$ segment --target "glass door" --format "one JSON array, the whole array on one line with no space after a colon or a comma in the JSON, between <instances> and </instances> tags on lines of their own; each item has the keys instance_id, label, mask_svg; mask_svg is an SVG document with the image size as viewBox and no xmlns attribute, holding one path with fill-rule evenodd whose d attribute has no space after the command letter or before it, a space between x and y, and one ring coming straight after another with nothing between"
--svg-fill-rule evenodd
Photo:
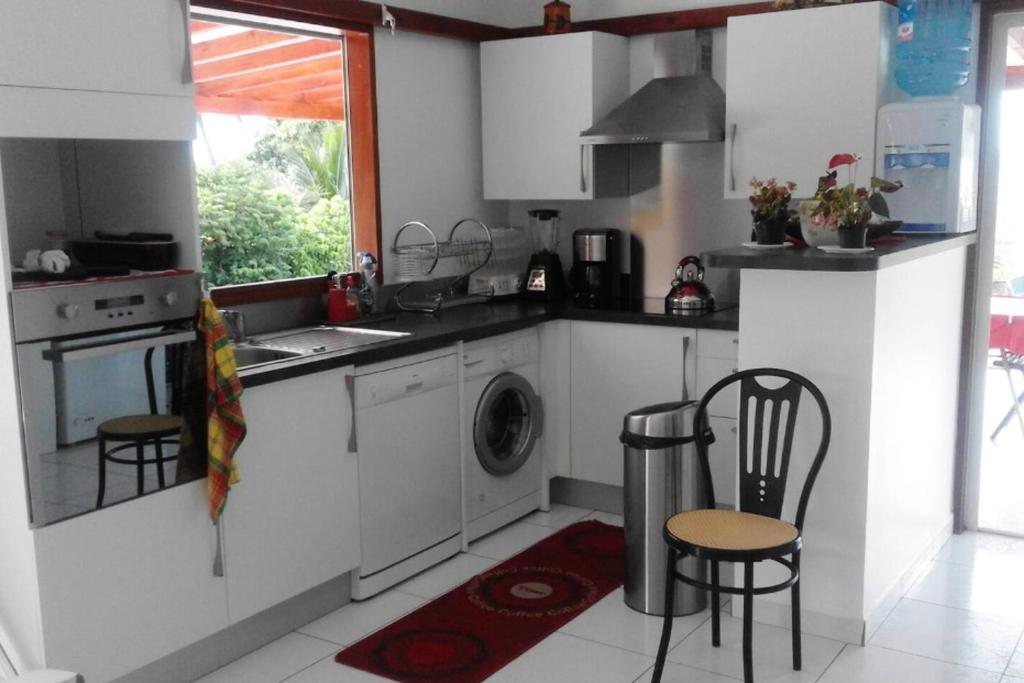
<instances>
[{"instance_id":1,"label":"glass door","mask_svg":"<svg viewBox=\"0 0 1024 683\"><path fill-rule=\"evenodd\" d=\"M978 314L975 330L973 389L971 406L973 435L970 439L964 521L967 527L1024 536L1024 505L1020 494L1024 483L1024 191L1024 11L992 15L985 92L985 138L983 156L981 217L975 303Z\"/></svg>"}]
</instances>

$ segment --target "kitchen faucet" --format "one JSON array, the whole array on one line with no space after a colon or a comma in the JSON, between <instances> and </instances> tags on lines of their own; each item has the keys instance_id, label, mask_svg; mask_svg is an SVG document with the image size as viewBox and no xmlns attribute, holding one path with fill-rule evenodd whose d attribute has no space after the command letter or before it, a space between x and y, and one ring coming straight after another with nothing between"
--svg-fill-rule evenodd
<instances>
[{"instance_id":1,"label":"kitchen faucet","mask_svg":"<svg viewBox=\"0 0 1024 683\"><path fill-rule=\"evenodd\" d=\"M243 312L235 309L222 309L218 311L223 321L227 328L231 341L235 343L243 343L247 340L245 326L245 316Z\"/></svg>"}]
</instances>

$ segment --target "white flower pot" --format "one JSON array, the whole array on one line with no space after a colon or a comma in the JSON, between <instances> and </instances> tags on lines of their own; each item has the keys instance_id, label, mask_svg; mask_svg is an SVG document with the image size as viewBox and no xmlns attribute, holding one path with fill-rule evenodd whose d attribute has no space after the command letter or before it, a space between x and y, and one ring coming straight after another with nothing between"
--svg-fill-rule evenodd
<instances>
[{"instance_id":1,"label":"white flower pot","mask_svg":"<svg viewBox=\"0 0 1024 683\"><path fill-rule=\"evenodd\" d=\"M811 213L818 204L818 200L804 200L799 203L798 208L803 239L810 247L838 245L838 232L825 224L816 224L812 220Z\"/></svg>"}]
</instances>

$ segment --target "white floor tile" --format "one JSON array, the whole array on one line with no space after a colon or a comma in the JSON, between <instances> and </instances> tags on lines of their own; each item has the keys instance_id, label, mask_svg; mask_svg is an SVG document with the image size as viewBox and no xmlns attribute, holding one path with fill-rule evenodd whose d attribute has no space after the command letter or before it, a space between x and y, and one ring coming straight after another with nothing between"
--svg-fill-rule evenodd
<instances>
[{"instance_id":1,"label":"white floor tile","mask_svg":"<svg viewBox=\"0 0 1024 683\"><path fill-rule=\"evenodd\" d=\"M543 681L566 683L626 683L633 681L653 665L653 658L601 644L562 634L555 633L506 666L487 680L493 683L537 683Z\"/></svg>"},{"instance_id":2,"label":"white floor tile","mask_svg":"<svg viewBox=\"0 0 1024 683\"><path fill-rule=\"evenodd\" d=\"M755 622L753 629L753 658L755 679L760 683L789 682L815 682L826 669L843 647L843 643L803 633L803 667L801 671L793 671L792 666L791 634L789 630ZM668 660L742 680L743 674L742 645L742 620L723 614L721 626L721 647L715 648L711 646L710 620L706 622L668 653Z\"/></svg>"},{"instance_id":3,"label":"white floor tile","mask_svg":"<svg viewBox=\"0 0 1024 683\"><path fill-rule=\"evenodd\" d=\"M737 679L710 672L696 669L669 661L666 661L661 683L735 683ZM650 683L653 676L653 665L645 674L638 679L636 683Z\"/></svg>"},{"instance_id":4,"label":"white floor tile","mask_svg":"<svg viewBox=\"0 0 1024 683\"><path fill-rule=\"evenodd\" d=\"M495 564L495 560L465 553L455 556L438 565L423 572L395 587L396 590L425 598L432 599L467 581L474 576L486 570Z\"/></svg>"},{"instance_id":5,"label":"white floor tile","mask_svg":"<svg viewBox=\"0 0 1024 683\"><path fill-rule=\"evenodd\" d=\"M469 553L479 556L496 560L505 560L552 534L552 529L520 521L503 528L470 544Z\"/></svg>"},{"instance_id":6,"label":"white floor tile","mask_svg":"<svg viewBox=\"0 0 1024 683\"><path fill-rule=\"evenodd\" d=\"M1019 566L1024 563L1024 539L986 533L966 532L951 537L938 552L934 559L938 561L977 566L989 564L1002 564Z\"/></svg>"},{"instance_id":7,"label":"white floor tile","mask_svg":"<svg viewBox=\"0 0 1024 683\"><path fill-rule=\"evenodd\" d=\"M337 650L337 645L297 633L291 633L251 653L198 680L198 683L237 683L241 681L248 683L278 683L289 676L298 672Z\"/></svg>"},{"instance_id":8,"label":"white floor tile","mask_svg":"<svg viewBox=\"0 0 1024 683\"><path fill-rule=\"evenodd\" d=\"M619 526L624 526L624 519L622 515L613 514L599 511L595 511L585 517L585 519L595 519L604 523Z\"/></svg>"},{"instance_id":9,"label":"white floor tile","mask_svg":"<svg viewBox=\"0 0 1024 683\"><path fill-rule=\"evenodd\" d=\"M657 654L663 622L662 617L644 615L626 606L623 601L623 588L618 588L560 629L564 633L652 656ZM710 611L706 610L695 614L674 619L671 646L675 646L710 617Z\"/></svg>"},{"instance_id":10,"label":"white floor tile","mask_svg":"<svg viewBox=\"0 0 1024 683\"><path fill-rule=\"evenodd\" d=\"M339 609L298 629L299 633L305 634L341 645L348 645L379 629L427 602L424 598L391 590L378 595L366 601L350 603Z\"/></svg>"},{"instance_id":11,"label":"white floor tile","mask_svg":"<svg viewBox=\"0 0 1024 683\"><path fill-rule=\"evenodd\" d=\"M939 605L904 599L898 604L872 638L869 644L949 662L1002 673L1010 659L1021 633L1021 626L1016 622L1002 618Z\"/></svg>"},{"instance_id":12,"label":"white floor tile","mask_svg":"<svg viewBox=\"0 0 1024 683\"><path fill-rule=\"evenodd\" d=\"M820 679L820 683L892 683L896 681L916 681L922 683L999 683L999 674L947 663L927 658L878 647L870 646L864 648L852 645L848 645Z\"/></svg>"},{"instance_id":13,"label":"white floor tile","mask_svg":"<svg viewBox=\"0 0 1024 683\"><path fill-rule=\"evenodd\" d=\"M526 522L555 529L563 528L573 523L581 520L593 511L588 509L558 504L552 504L549 512L537 511L521 520Z\"/></svg>"},{"instance_id":14,"label":"white floor tile","mask_svg":"<svg viewBox=\"0 0 1024 683\"><path fill-rule=\"evenodd\" d=\"M1015 677L1011 676L1004 676L1000 679L1000 683L1024 683L1024 678Z\"/></svg>"},{"instance_id":15,"label":"white floor tile","mask_svg":"<svg viewBox=\"0 0 1024 683\"><path fill-rule=\"evenodd\" d=\"M391 679L386 679L361 670L342 665L334 661L334 655L332 654L309 667L286 679L287 683L387 683Z\"/></svg>"},{"instance_id":16,"label":"white floor tile","mask_svg":"<svg viewBox=\"0 0 1024 683\"><path fill-rule=\"evenodd\" d=\"M1024 622L1024 591L1019 580L1024 567L1002 566L990 563L974 566L941 562L934 562L931 567L905 595L911 599L1009 618Z\"/></svg>"},{"instance_id":17,"label":"white floor tile","mask_svg":"<svg viewBox=\"0 0 1024 683\"><path fill-rule=\"evenodd\" d=\"M1017 646L1004 673L1008 675L1024 678L1024 645L1019 640Z\"/></svg>"}]
</instances>

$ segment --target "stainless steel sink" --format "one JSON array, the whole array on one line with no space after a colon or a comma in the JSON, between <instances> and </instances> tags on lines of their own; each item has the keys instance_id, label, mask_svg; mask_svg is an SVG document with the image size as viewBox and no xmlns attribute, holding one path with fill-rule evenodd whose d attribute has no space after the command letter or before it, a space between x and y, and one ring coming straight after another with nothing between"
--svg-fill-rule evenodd
<instances>
[{"instance_id":1,"label":"stainless steel sink","mask_svg":"<svg viewBox=\"0 0 1024 683\"><path fill-rule=\"evenodd\" d=\"M237 368L244 368L266 363L298 357L305 354L301 351L287 349L273 348L244 344L246 345L235 345L233 349Z\"/></svg>"},{"instance_id":2,"label":"stainless steel sink","mask_svg":"<svg viewBox=\"0 0 1024 683\"><path fill-rule=\"evenodd\" d=\"M253 340L256 345L290 350L306 353L334 352L407 336L412 333L384 330L368 329L360 327L330 326L318 326L263 335Z\"/></svg>"}]
</instances>

